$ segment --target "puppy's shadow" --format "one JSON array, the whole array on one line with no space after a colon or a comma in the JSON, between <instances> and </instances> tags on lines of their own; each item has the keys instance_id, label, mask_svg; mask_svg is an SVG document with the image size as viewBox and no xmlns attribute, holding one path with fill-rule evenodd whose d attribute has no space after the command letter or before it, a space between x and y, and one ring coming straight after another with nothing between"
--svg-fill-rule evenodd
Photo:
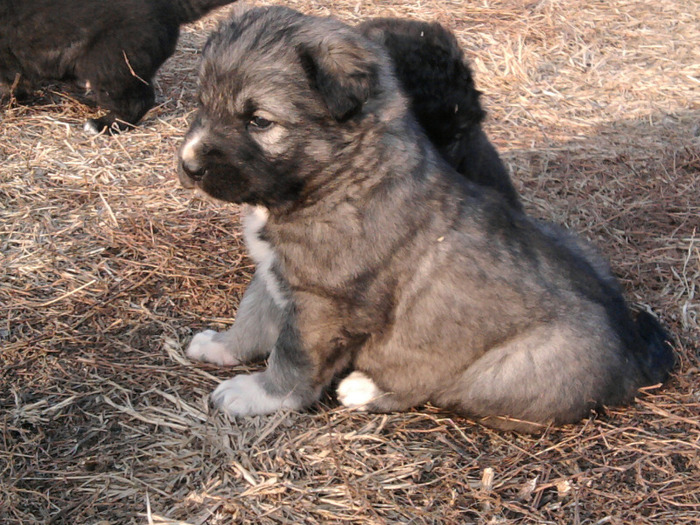
<instances>
[{"instance_id":1,"label":"puppy's shadow","mask_svg":"<svg viewBox=\"0 0 700 525\"><path fill-rule=\"evenodd\" d=\"M593 133L574 138L567 142L528 150L501 148L501 153L508 164L529 213L569 225L578 231L595 236L613 229L625 229L632 235L641 230L646 234L657 235L674 232L681 236L691 234L694 228L700 228L699 204L700 184L700 111L690 111L673 116L657 114L646 118L613 122L594 128Z\"/></svg>"}]
</instances>

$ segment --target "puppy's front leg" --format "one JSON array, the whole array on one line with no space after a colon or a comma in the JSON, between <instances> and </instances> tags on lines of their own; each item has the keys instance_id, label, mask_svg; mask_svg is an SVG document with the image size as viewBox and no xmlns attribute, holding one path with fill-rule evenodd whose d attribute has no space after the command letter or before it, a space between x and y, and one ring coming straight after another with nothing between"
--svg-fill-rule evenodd
<instances>
[{"instance_id":1,"label":"puppy's front leg","mask_svg":"<svg viewBox=\"0 0 700 525\"><path fill-rule=\"evenodd\" d=\"M228 331L219 333L212 330L206 330L195 335L186 350L186 355L192 359L223 365L234 365L265 357L272 349L279 336L283 320L283 313L272 297L260 272L256 272L241 301L234 324Z\"/></svg>"},{"instance_id":2,"label":"puppy's front leg","mask_svg":"<svg viewBox=\"0 0 700 525\"><path fill-rule=\"evenodd\" d=\"M144 83L142 79L127 74L126 82L115 80L115 86L110 86L109 90L96 79L89 79L91 87L95 90L97 102L100 106L110 110L106 115L95 119L88 119L84 126L84 130L92 134L106 133L112 135L132 129L155 103L155 93L152 85Z\"/></svg>"},{"instance_id":3,"label":"puppy's front leg","mask_svg":"<svg viewBox=\"0 0 700 525\"><path fill-rule=\"evenodd\" d=\"M212 395L212 401L215 406L233 416L243 416L268 414L284 408L291 409L302 409L318 399L322 389L320 385L314 385L313 376L313 365L308 355L301 346L301 340L292 315L287 315L278 339L268 362L268 367L265 371L247 375L239 375L220 384Z\"/></svg>"}]
</instances>

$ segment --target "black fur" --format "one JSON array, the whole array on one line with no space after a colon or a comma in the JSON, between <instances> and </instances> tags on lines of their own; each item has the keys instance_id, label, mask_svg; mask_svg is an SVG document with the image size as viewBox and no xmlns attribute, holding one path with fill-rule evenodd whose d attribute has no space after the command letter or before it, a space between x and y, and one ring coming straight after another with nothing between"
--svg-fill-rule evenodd
<instances>
[{"instance_id":1,"label":"black fur","mask_svg":"<svg viewBox=\"0 0 700 525\"><path fill-rule=\"evenodd\" d=\"M644 311L639 311L635 319L636 329L644 345L636 348L635 357L644 372L647 384L657 384L666 381L669 371L674 367L676 362L674 354L668 351L668 346L672 341L672 337L652 314Z\"/></svg>"},{"instance_id":2,"label":"black fur","mask_svg":"<svg viewBox=\"0 0 700 525\"><path fill-rule=\"evenodd\" d=\"M159 68L174 51L181 24L194 21L215 7L230 3L234 0L1 0L0 5L0 86L6 95L15 87L18 96L45 80L70 81L89 86L99 106L109 110L108 115L87 121L86 128L94 132L108 131L112 133L127 129L137 123L154 104L153 78Z\"/></svg>"},{"instance_id":3,"label":"black fur","mask_svg":"<svg viewBox=\"0 0 700 525\"><path fill-rule=\"evenodd\" d=\"M379 18L369 20L359 25L358 29L369 38L383 45L390 54L398 80L408 96L413 111L428 137L448 162L460 173L470 180L484 186L490 187L502 193L513 207L521 210L521 203L507 171L496 150L489 141L481 125L486 115L479 101L480 93L475 86L471 70L455 36L439 23L393 18Z\"/></svg>"}]
</instances>

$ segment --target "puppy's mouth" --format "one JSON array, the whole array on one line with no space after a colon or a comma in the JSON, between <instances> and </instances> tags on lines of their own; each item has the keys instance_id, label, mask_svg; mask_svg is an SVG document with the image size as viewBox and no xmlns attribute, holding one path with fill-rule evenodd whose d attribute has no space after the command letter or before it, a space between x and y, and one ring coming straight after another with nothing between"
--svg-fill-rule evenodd
<instances>
[{"instance_id":1,"label":"puppy's mouth","mask_svg":"<svg viewBox=\"0 0 700 525\"><path fill-rule=\"evenodd\" d=\"M221 205L226 205L231 204L227 201L219 199L212 195L208 193L199 185L196 184L193 186L194 190L194 195L198 198L202 200Z\"/></svg>"},{"instance_id":2,"label":"puppy's mouth","mask_svg":"<svg viewBox=\"0 0 700 525\"><path fill-rule=\"evenodd\" d=\"M203 179L209 171L204 169L199 172L192 174L186 169L182 162L179 162L178 171L178 176L182 187L189 190L194 190L194 194L199 198L207 201L220 204L228 202L218 198L209 193L204 188L203 183Z\"/></svg>"}]
</instances>

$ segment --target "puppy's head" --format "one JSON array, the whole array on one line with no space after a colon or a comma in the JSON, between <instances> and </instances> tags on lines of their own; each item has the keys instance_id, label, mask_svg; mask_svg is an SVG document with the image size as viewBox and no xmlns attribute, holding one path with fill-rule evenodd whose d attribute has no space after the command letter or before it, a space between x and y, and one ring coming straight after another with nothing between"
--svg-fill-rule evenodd
<instances>
[{"instance_id":1,"label":"puppy's head","mask_svg":"<svg viewBox=\"0 0 700 525\"><path fill-rule=\"evenodd\" d=\"M396 90L387 57L380 48L340 22L331 19L308 17L287 8L270 7L247 10L222 26L209 40L204 49L199 81L199 108L180 150L180 180L185 187L196 186L215 198L231 202L263 205L271 208L288 204L299 199L310 185L319 184L355 134L361 132L363 121L373 115L385 103L383 93Z\"/></svg>"},{"instance_id":2,"label":"puppy's head","mask_svg":"<svg viewBox=\"0 0 700 525\"><path fill-rule=\"evenodd\" d=\"M469 137L473 130L479 128L486 115L479 102L480 93L476 88L471 70L455 35L437 22L425 22L407 19L378 18L366 21L358 26L358 30L368 38L383 45L392 59L399 82L411 101L412 110L431 141L439 148L445 148L463 136Z\"/></svg>"}]
</instances>

